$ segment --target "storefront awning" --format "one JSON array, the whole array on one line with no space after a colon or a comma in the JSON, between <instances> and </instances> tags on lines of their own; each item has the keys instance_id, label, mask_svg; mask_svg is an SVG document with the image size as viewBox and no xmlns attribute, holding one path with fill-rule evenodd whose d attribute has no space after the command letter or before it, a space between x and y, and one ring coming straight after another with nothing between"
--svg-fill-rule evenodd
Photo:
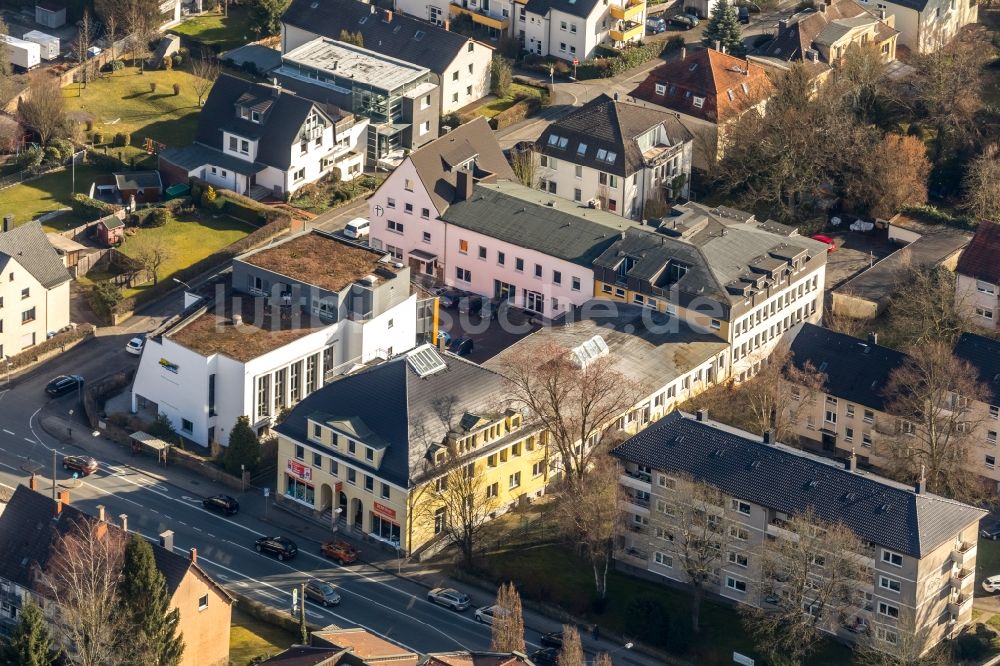
<instances>
[{"instance_id":1,"label":"storefront awning","mask_svg":"<svg viewBox=\"0 0 1000 666\"><path fill-rule=\"evenodd\" d=\"M419 249L415 249L408 252L409 256L411 256L421 261L426 262L436 261L437 258L436 255Z\"/></svg>"}]
</instances>

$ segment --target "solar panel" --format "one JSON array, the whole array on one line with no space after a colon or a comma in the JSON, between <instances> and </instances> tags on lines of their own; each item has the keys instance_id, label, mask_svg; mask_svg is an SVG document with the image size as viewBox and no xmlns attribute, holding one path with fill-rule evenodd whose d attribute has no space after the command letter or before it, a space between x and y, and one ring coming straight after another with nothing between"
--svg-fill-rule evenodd
<instances>
[{"instance_id":1,"label":"solar panel","mask_svg":"<svg viewBox=\"0 0 1000 666\"><path fill-rule=\"evenodd\" d=\"M407 361L411 368L421 377L426 377L447 368L447 365L441 357L433 347L428 346L419 349L408 354Z\"/></svg>"}]
</instances>

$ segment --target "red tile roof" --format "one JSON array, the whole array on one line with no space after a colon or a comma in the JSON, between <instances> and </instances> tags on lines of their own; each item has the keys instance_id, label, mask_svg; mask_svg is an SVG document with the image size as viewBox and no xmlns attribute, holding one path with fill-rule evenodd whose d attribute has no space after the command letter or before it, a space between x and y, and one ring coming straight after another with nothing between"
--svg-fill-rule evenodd
<instances>
[{"instance_id":1,"label":"red tile roof","mask_svg":"<svg viewBox=\"0 0 1000 666\"><path fill-rule=\"evenodd\" d=\"M984 220L979 224L974 237L962 254L957 265L956 272L965 275L994 284L1000 284L1000 224Z\"/></svg>"}]
</instances>

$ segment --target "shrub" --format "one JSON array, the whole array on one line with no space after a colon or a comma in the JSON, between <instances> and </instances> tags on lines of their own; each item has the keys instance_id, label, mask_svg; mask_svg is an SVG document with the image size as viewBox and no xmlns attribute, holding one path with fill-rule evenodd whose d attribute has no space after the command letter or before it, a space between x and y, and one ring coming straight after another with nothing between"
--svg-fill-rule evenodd
<instances>
[{"instance_id":1,"label":"shrub","mask_svg":"<svg viewBox=\"0 0 1000 666\"><path fill-rule=\"evenodd\" d=\"M664 44L662 53L668 53L680 50L685 46L685 40L683 36L679 35L674 35L666 40Z\"/></svg>"},{"instance_id":2,"label":"shrub","mask_svg":"<svg viewBox=\"0 0 1000 666\"><path fill-rule=\"evenodd\" d=\"M184 57L179 54L174 54L172 58L173 67L176 68L180 67L184 61Z\"/></svg>"},{"instance_id":3,"label":"shrub","mask_svg":"<svg viewBox=\"0 0 1000 666\"><path fill-rule=\"evenodd\" d=\"M131 137L129 133L121 132L115 134L113 142L113 146L118 147L125 147L131 145Z\"/></svg>"},{"instance_id":4,"label":"shrub","mask_svg":"<svg viewBox=\"0 0 1000 666\"><path fill-rule=\"evenodd\" d=\"M171 70L173 66L173 59L169 56L165 56L162 60L162 66L164 70Z\"/></svg>"},{"instance_id":5,"label":"shrub","mask_svg":"<svg viewBox=\"0 0 1000 666\"><path fill-rule=\"evenodd\" d=\"M44 152L37 146L32 146L21 153L17 160L17 166L23 170L30 170L38 168L41 164L44 158Z\"/></svg>"},{"instance_id":6,"label":"shrub","mask_svg":"<svg viewBox=\"0 0 1000 666\"><path fill-rule=\"evenodd\" d=\"M58 349L68 344L93 336L96 329L92 324L83 324L76 328L63 331L21 353L8 358L9 368L15 370L29 365L42 355L53 350Z\"/></svg>"},{"instance_id":7,"label":"shrub","mask_svg":"<svg viewBox=\"0 0 1000 666\"><path fill-rule=\"evenodd\" d=\"M180 437L170 420L165 414L158 414L155 421L147 426L147 433L166 442L175 444L180 442Z\"/></svg>"},{"instance_id":8,"label":"shrub","mask_svg":"<svg viewBox=\"0 0 1000 666\"><path fill-rule=\"evenodd\" d=\"M975 633L970 632L966 632L960 635L953 643L953 655L956 660L976 663L980 662L989 650L990 644L991 632L987 629L984 631L980 630L986 626L981 624Z\"/></svg>"},{"instance_id":9,"label":"shrub","mask_svg":"<svg viewBox=\"0 0 1000 666\"><path fill-rule=\"evenodd\" d=\"M120 303L123 297L121 289L109 280L96 282L90 291L89 298L91 306L94 311L103 321L110 322L111 314L116 306Z\"/></svg>"},{"instance_id":10,"label":"shrub","mask_svg":"<svg viewBox=\"0 0 1000 666\"><path fill-rule=\"evenodd\" d=\"M124 61L119 59L111 61L110 66L112 72L116 72L124 69L125 65Z\"/></svg>"},{"instance_id":11,"label":"shrub","mask_svg":"<svg viewBox=\"0 0 1000 666\"><path fill-rule=\"evenodd\" d=\"M128 166L114 155L102 153L103 152L90 151L87 155L87 161L91 164L99 167L107 171L113 171L120 170Z\"/></svg>"},{"instance_id":12,"label":"shrub","mask_svg":"<svg viewBox=\"0 0 1000 666\"><path fill-rule=\"evenodd\" d=\"M149 227L159 227L163 226L167 223L169 216L167 210L163 208L153 208L146 217L144 221L144 226Z\"/></svg>"},{"instance_id":13,"label":"shrub","mask_svg":"<svg viewBox=\"0 0 1000 666\"><path fill-rule=\"evenodd\" d=\"M72 143L66 139L62 138L51 139L49 143L49 147L54 147L59 153L60 159L66 159L72 156L74 152L74 147Z\"/></svg>"},{"instance_id":14,"label":"shrub","mask_svg":"<svg viewBox=\"0 0 1000 666\"><path fill-rule=\"evenodd\" d=\"M173 94L176 96L180 94L180 84L178 83L174 83L173 86Z\"/></svg>"},{"instance_id":15,"label":"shrub","mask_svg":"<svg viewBox=\"0 0 1000 666\"><path fill-rule=\"evenodd\" d=\"M202 194L202 187L196 183L191 183L190 196L192 201L200 203Z\"/></svg>"},{"instance_id":16,"label":"shrub","mask_svg":"<svg viewBox=\"0 0 1000 666\"><path fill-rule=\"evenodd\" d=\"M57 163L61 162L61 156L60 152L57 147L51 146L46 146L44 149L44 162Z\"/></svg>"},{"instance_id":17,"label":"shrub","mask_svg":"<svg viewBox=\"0 0 1000 666\"><path fill-rule=\"evenodd\" d=\"M104 143L105 138L103 133L99 131L94 131L92 137L92 143L95 145L99 145Z\"/></svg>"},{"instance_id":18,"label":"shrub","mask_svg":"<svg viewBox=\"0 0 1000 666\"><path fill-rule=\"evenodd\" d=\"M92 198L82 194L76 193L72 195L70 204L73 212L85 219L97 219L109 215L115 211L114 207L104 202Z\"/></svg>"},{"instance_id":19,"label":"shrub","mask_svg":"<svg viewBox=\"0 0 1000 666\"><path fill-rule=\"evenodd\" d=\"M149 86L150 90L151 93L155 93L157 85L158 84L154 81L155 82L149 82Z\"/></svg>"}]
</instances>

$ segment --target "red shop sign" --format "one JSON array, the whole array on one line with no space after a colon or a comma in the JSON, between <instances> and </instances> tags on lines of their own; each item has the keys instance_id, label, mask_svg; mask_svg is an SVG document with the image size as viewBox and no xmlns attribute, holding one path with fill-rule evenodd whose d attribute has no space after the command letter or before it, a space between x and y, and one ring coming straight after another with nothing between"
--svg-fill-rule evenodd
<instances>
[{"instance_id":1,"label":"red shop sign","mask_svg":"<svg viewBox=\"0 0 1000 666\"><path fill-rule=\"evenodd\" d=\"M304 480L311 481L312 479L312 471L311 467L306 466L292 459L287 459L287 471Z\"/></svg>"},{"instance_id":2,"label":"red shop sign","mask_svg":"<svg viewBox=\"0 0 1000 666\"><path fill-rule=\"evenodd\" d=\"M390 519L395 520L396 516L396 511L378 502L374 502L374 512L383 516Z\"/></svg>"}]
</instances>

